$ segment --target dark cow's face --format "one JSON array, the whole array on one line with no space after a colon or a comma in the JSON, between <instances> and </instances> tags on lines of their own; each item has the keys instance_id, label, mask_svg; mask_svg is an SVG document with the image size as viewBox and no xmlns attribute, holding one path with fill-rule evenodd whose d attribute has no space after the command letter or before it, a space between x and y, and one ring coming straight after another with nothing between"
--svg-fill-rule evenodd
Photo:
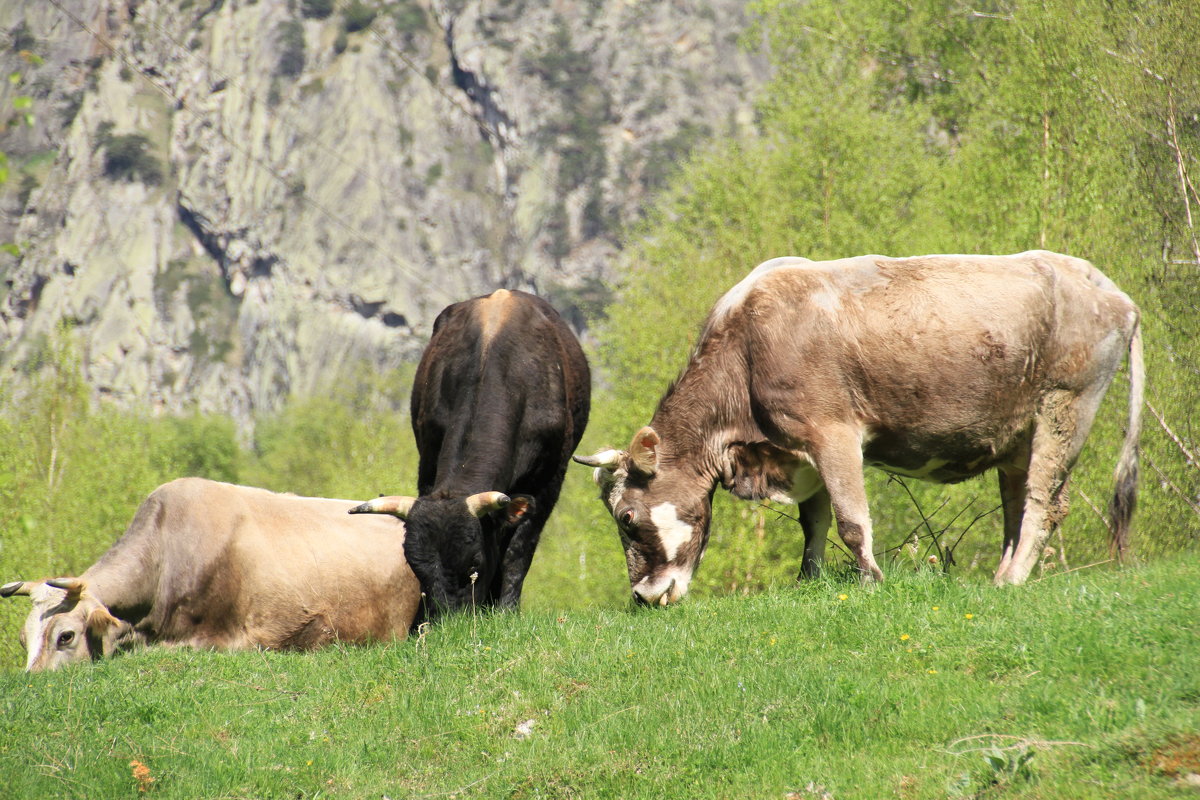
<instances>
[{"instance_id":1,"label":"dark cow's face","mask_svg":"<svg viewBox=\"0 0 1200 800\"><path fill-rule=\"evenodd\" d=\"M426 595L430 615L484 603L495 560L495 541L485 541L484 520L469 511L463 498L438 499L420 498L413 505L407 516L404 546L405 556Z\"/></svg>"},{"instance_id":2,"label":"dark cow's face","mask_svg":"<svg viewBox=\"0 0 1200 800\"><path fill-rule=\"evenodd\" d=\"M616 522L625 553L632 593L637 602L650 605L669 605L684 596L707 544L711 514L711 499L708 491L682 475L665 473L658 468L658 435L650 428L643 428L635 437L628 451L604 451L589 458L576 458L576 462L595 467L594 478L603 501Z\"/></svg>"},{"instance_id":3,"label":"dark cow's face","mask_svg":"<svg viewBox=\"0 0 1200 800\"><path fill-rule=\"evenodd\" d=\"M405 520L404 552L407 562L419 581L426 600L426 612L432 618L444 612L494 603L490 591L499 563L499 544L507 529L519 524L532 511L532 498L524 496L510 498L501 492L491 491L465 497L381 497L351 509L351 513L390 513Z\"/></svg>"}]
</instances>

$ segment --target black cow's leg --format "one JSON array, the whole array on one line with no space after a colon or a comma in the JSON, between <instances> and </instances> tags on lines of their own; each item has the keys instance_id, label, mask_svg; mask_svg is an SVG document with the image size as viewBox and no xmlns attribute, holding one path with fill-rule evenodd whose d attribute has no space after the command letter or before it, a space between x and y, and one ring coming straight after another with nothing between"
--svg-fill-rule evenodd
<instances>
[{"instance_id":1,"label":"black cow's leg","mask_svg":"<svg viewBox=\"0 0 1200 800\"><path fill-rule=\"evenodd\" d=\"M827 489L823 488L814 495L798 505L798 515L805 538L804 550L801 569L798 580L815 578L819 576L825 549L829 527L832 519L830 496Z\"/></svg>"},{"instance_id":2,"label":"black cow's leg","mask_svg":"<svg viewBox=\"0 0 1200 800\"><path fill-rule=\"evenodd\" d=\"M504 609L518 609L524 580L529 569L546 519L540 511L536 511L531 517L521 521L514 529L503 551L500 568L497 573L494 593L497 607Z\"/></svg>"}]
</instances>

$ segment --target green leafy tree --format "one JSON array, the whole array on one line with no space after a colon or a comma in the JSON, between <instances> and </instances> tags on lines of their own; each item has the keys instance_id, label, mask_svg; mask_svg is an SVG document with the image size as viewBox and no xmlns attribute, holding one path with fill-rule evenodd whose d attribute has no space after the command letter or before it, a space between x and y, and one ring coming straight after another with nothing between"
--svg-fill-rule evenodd
<instances>
[{"instance_id":1,"label":"green leafy tree","mask_svg":"<svg viewBox=\"0 0 1200 800\"><path fill-rule=\"evenodd\" d=\"M614 387L594 414L606 444L620 445L651 416L658 396L683 365L701 321L714 300L760 261L785 254L827 259L865 253L1010 252L1046 247L1091 259L1140 303L1144 313L1153 412L1142 439L1149 480L1143 481L1140 552L1152 554L1200 542L1200 474L1196 466L1197 319L1190 284L1200 263L1195 227L1199 203L1192 178L1200 150L1200 69L1186 55L1200 23L1181 1L1115 8L1107 2L1006 2L980 9L937 0L900 4L871 0L756 3L761 22L751 38L766 41L777 74L760 101L761 132L755 140L719 143L684 166L634 239L627 272L600 336L599 358ZM950 488L913 482L906 488L875 472L868 480L881 547L899 549L915 533L939 554L969 527L957 556L960 564L994 565L999 538L997 516L985 514L995 491L992 479ZM770 524L744 505L717 503L713 545L697 580L711 588L740 589L749 571L756 581L784 578L795 568L800 537L794 522L779 530L792 548L773 552ZM1075 510L1054 545L1076 559L1104 557L1105 526L1097 509L1105 504L1123 421L1122 379L1115 384L1075 474Z\"/></svg>"}]
</instances>

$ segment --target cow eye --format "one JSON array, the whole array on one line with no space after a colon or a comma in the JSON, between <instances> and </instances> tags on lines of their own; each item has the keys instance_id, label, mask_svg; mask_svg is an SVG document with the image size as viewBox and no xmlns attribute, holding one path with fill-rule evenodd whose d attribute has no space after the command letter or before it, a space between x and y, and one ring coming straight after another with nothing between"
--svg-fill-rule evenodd
<instances>
[{"instance_id":1,"label":"cow eye","mask_svg":"<svg viewBox=\"0 0 1200 800\"><path fill-rule=\"evenodd\" d=\"M60 634L57 640L57 646L60 648L67 646L72 642L75 636L74 631L65 631Z\"/></svg>"},{"instance_id":2,"label":"cow eye","mask_svg":"<svg viewBox=\"0 0 1200 800\"><path fill-rule=\"evenodd\" d=\"M631 527L636 517L635 512L631 507L621 511L618 517L618 522L622 527L627 529Z\"/></svg>"}]
</instances>

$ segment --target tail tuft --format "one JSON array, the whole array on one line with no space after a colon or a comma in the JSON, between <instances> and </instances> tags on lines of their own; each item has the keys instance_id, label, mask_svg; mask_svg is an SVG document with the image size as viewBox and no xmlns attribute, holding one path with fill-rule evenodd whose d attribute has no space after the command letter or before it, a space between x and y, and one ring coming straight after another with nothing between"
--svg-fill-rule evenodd
<instances>
[{"instance_id":1,"label":"tail tuft","mask_svg":"<svg viewBox=\"0 0 1200 800\"><path fill-rule=\"evenodd\" d=\"M1131 522L1137 503L1137 485L1139 477L1138 454L1138 443L1141 427L1141 415L1144 398L1145 376L1140 320L1135 326L1129 345L1130 390L1127 429L1115 473L1115 485L1114 494L1109 506L1110 524L1110 551L1116 558L1123 560L1129 548Z\"/></svg>"}]
</instances>

